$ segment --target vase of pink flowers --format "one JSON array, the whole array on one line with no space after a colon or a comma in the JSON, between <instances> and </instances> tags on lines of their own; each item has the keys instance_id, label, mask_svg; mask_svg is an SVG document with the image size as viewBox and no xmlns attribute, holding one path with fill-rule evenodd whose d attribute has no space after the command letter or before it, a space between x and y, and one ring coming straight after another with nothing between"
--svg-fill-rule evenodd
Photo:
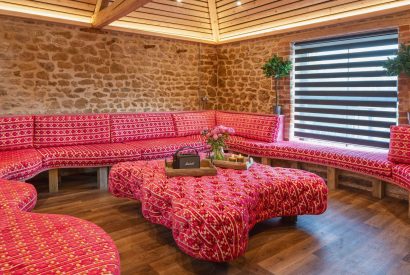
<instances>
[{"instance_id":1,"label":"vase of pink flowers","mask_svg":"<svg viewBox=\"0 0 410 275\"><path fill-rule=\"evenodd\" d=\"M207 142L211 147L212 153L212 158L218 160L223 160L224 158L224 149L226 146L226 139L231 135L235 133L234 129L232 128L226 127L222 125L220 125L211 130L206 130L202 133L205 138L206 138Z\"/></svg>"}]
</instances>

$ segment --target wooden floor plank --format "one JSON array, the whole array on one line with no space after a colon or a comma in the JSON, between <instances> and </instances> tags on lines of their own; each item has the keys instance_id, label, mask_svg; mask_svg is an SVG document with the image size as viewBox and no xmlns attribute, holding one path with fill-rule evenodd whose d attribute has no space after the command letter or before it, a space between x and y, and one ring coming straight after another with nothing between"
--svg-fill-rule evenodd
<instances>
[{"instance_id":1,"label":"wooden floor plank","mask_svg":"<svg viewBox=\"0 0 410 275\"><path fill-rule=\"evenodd\" d=\"M47 178L36 178L33 182L39 193L39 199L35 212L44 213L69 214L96 223L112 236L120 252L122 274L338 274L343 273L350 274L354 270L361 274L410 274L410 222L407 216L407 202L389 198L378 200L367 194L341 189L331 192L329 196L329 207L325 214L317 216L300 216L295 225L283 224L279 217L257 224L250 234L250 241L246 254L231 263L212 263L195 260L182 252L176 247L170 230L159 225L151 224L143 218L140 203L113 197L108 192L99 190L95 173L65 176L58 193L49 194Z\"/></svg>"}]
</instances>

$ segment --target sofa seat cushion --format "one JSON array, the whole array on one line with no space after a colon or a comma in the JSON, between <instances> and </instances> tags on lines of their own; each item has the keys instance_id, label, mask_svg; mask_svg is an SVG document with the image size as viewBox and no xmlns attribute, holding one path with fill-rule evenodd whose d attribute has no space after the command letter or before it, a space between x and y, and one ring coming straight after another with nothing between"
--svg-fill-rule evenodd
<instances>
[{"instance_id":1,"label":"sofa seat cushion","mask_svg":"<svg viewBox=\"0 0 410 275\"><path fill-rule=\"evenodd\" d=\"M215 111L205 111L203 112L189 112L177 113L173 114L173 116L178 137L179 136L185 136L196 135L200 134L204 130L210 130L214 128L216 124Z\"/></svg>"},{"instance_id":2,"label":"sofa seat cushion","mask_svg":"<svg viewBox=\"0 0 410 275\"><path fill-rule=\"evenodd\" d=\"M325 165L361 173L374 176L390 177L392 174L392 163L387 158L387 152L374 152L342 148L330 146L325 146L300 142L290 142L281 142L272 147L271 155L276 155L280 158L292 159Z\"/></svg>"},{"instance_id":3,"label":"sofa seat cushion","mask_svg":"<svg viewBox=\"0 0 410 275\"><path fill-rule=\"evenodd\" d=\"M399 164L397 165L393 165L392 171L393 177L393 181L398 185L410 191L410 165L404 164Z\"/></svg>"},{"instance_id":4,"label":"sofa seat cushion","mask_svg":"<svg viewBox=\"0 0 410 275\"><path fill-rule=\"evenodd\" d=\"M224 112L218 111L216 114L216 121L217 125L222 125L233 128L235 131L235 135L251 139L256 140L267 142L273 142L282 140L283 130L283 116L270 115L256 114L242 113L228 112Z\"/></svg>"},{"instance_id":5,"label":"sofa seat cushion","mask_svg":"<svg viewBox=\"0 0 410 275\"><path fill-rule=\"evenodd\" d=\"M110 116L107 114L80 114L78 115L44 115L35 117L35 126L34 145L36 148L60 146L79 145L91 144L108 143L110 142Z\"/></svg>"},{"instance_id":6,"label":"sofa seat cushion","mask_svg":"<svg viewBox=\"0 0 410 275\"><path fill-rule=\"evenodd\" d=\"M176 133L173 117L171 113L139 113L137 114L111 114L111 142L115 143L151 139L175 137Z\"/></svg>"},{"instance_id":7,"label":"sofa seat cushion","mask_svg":"<svg viewBox=\"0 0 410 275\"><path fill-rule=\"evenodd\" d=\"M130 142L126 143L126 144L138 149L140 151L142 159L145 160L163 158L171 156L180 148L185 146L189 146L194 148L198 150L198 151L202 151L208 148L206 144L201 140L199 136L190 136L188 137L179 137L163 139L156 139L141 141Z\"/></svg>"},{"instance_id":8,"label":"sofa seat cushion","mask_svg":"<svg viewBox=\"0 0 410 275\"><path fill-rule=\"evenodd\" d=\"M395 163L403 163L410 164L410 125L400 125L398 126L391 126L390 133L390 142L388 159Z\"/></svg>"},{"instance_id":9,"label":"sofa seat cushion","mask_svg":"<svg viewBox=\"0 0 410 275\"><path fill-rule=\"evenodd\" d=\"M66 146L42 148L38 149L38 151L41 155L43 159L43 166L48 168L77 167L86 167L109 166L119 162L140 160L140 155L139 151L132 147L121 143L113 144L108 143L106 144L95 144L71 146Z\"/></svg>"},{"instance_id":10,"label":"sofa seat cushion","mask_svg":"<svg viewBox=\"0 0 410 275\"><path fill-rule=\"evenodd\" d=\"M238 136L231 136L226 140L227 149L230 150L243 152L254 156L267 156L267 155L270 151L272 146L278 143L270 143L252 139L250 139Z\"/></svg>"},{"instance_id":11,"label":"sofa seat cushion","mask_svg":"<svg viewBox=\"0 0 410 275\"><path fill-rule=\"evenodd\" d=\"M4 180L0 179L0 209L15 209L25 211L31 211L34 207L36 203L37 199L37 194L36 190L33 185L16 181Z\"/></svg>"},{"instance_id":12,"label":"sofa seat cushion","mask_svg":"<svg viewBox=\"0 0 410 275\"><path fill-rule=\"evenodd\" d=\"M0 151L13 150L17 150L33 148L34 126L34 120L33 116L0 116Z\"/></svg>"},{"instance_id":13,"label":"sofa seat cushion","mask_svg":"<svg viewBox=\"0 0 410 275\"><path fill-rule=\"evenodd\" d=\"M391 177L393 164L387 159L387 152L372 152L348 149L330 146L325 146L307 143L292 141L287 141L272 143L268 143L237 137L231 137L228 143L229 148L233 150L257 156L267 157L313 163L352 171L374 176L387 177Z\"/></svg>"},{"instance_id":14,"label":"sofa seat cushion","mask_svg":"<svg viewBox=\"0 0 410 275\"><path fill-rule=\"evenodd\" d=\"M7 179L18 180L22 180L30 178L42 171L42 158L40 154L34 149L23 149L25 150L7 151L0 152L0 178Z\"/></svg>"},{"instance_id":15,"label":"sofa seat cushion","mask_svg":"<svg viewBox=\"0 0 410 275\"><path fill-rule=\"evenodd\" d=\"M120 274L120 262L118 250L109 235L99 227L87 221L72 217L60 215L28 213L17 210L0 210L0 274Z\"/></svg>"}]
</instances>

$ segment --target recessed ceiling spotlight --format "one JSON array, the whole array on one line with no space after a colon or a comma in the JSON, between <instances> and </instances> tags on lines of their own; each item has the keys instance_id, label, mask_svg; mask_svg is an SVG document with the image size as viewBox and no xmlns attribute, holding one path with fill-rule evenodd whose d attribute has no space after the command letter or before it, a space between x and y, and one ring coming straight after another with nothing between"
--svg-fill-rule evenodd
<instances>
[{"instance_id":1,"label":"recessed ceiling spotlight","mask_svg":"<svg viewBox=\"0 0 410 275\"><path fill-rule=\"evenodd\" d=\"M181 3L183 1L181 0L175 0L179 3Z\"/></svg>"},{"instance_id":2,"label":"recessed ceiling spotlight","mask_svg":"<svg viewBox=\"0 0 410 275\"><path fill-rule=\"evenodd\" d=\"M236 1L236 5L239 6L243 5L242 4L241 1L237 0L239 1Z\"/></svg>"}]
</instances>

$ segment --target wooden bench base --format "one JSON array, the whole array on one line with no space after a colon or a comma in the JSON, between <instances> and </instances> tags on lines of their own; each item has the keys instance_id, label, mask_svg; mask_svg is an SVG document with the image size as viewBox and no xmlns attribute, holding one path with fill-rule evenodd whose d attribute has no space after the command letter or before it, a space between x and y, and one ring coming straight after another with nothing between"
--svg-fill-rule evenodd
<instances>
[{"instance_id":1,"label":"wooden bench base","mask_svg":"<svg viewBox=\"0 0 410 275\"><path fill-rule=\"evenodd\" d=\"M59 191L59 185L61 182L61 174L59 170L60 169L52 169L48 171L49 177L49 192L51 193L55 193ZM97 181L99 189L103 191L107 191L108 189L108 177L109 167L100 167L98 168L97 169Z\"/></svg>"},{"instance_id":2,"label":"wooden bench base","mask_svg":"<svg viewBox=\"0 0 410 275\"><path fill-rule=\"evenodd\" d=\"M100 190L105 191L109 190L108 189L108 171L109 171L108 167L100 167L102 168L98 168L97 173L97 179L98 185Z\"/></svg>"}]
</instances>

